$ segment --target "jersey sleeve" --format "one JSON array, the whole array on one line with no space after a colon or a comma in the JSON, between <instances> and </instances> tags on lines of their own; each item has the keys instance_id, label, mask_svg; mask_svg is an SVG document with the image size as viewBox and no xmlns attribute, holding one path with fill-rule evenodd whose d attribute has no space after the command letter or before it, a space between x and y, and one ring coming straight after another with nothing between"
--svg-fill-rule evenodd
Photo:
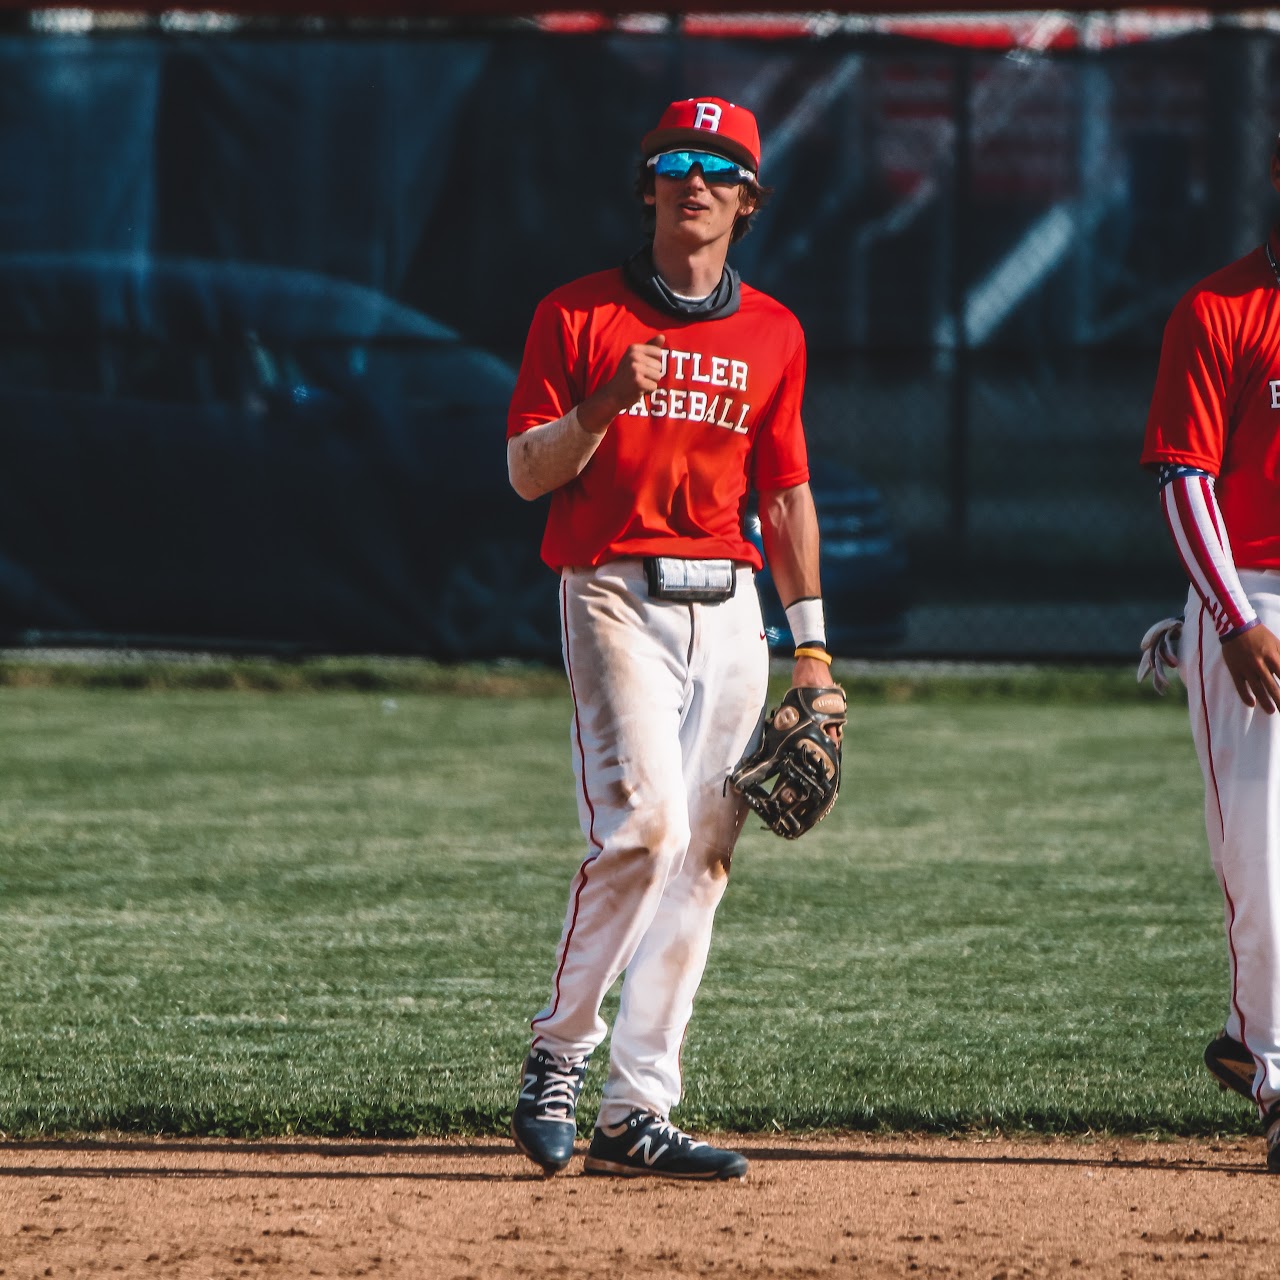
<instances>
[{"instance_id":1,"label":"jersey sleeve","mask_svg":"<svg viewBox=\"0 0 1280 1280\"><path fill-rule=\"evenodd\" d=\"M508 413L507 434L508 440L535 426L554 421L568 413L583 397L574 382L573 371L577 365L577 336L570 323L570 315L549 296L538 305L531 323L515 388Z\"/></svg>"},{"instance_id":2,"label":"jersey sleeve","mask_svg":"<svg viewBox=\"0 0 1280 1280\"><path fill-rule=\"evenodd\" d=\"M1166 325L1155 387L1146 426L1142 465L1153 468L1165 462L1195 467L1216 476L1220 471L1225 445L1231 366L1227 339L1213 309L1210 295L1192 292L1181 300Z\"/></svg>"},{"instance_id":3,"label":"jersey sleeve","mask_svg":"<svg viewBox=\"0 0 1280 1280\"><path fill-rule=\"evenodd\" d=\"M1220 638L1228 639L1257 624L1258 619L1239 579L1223 519L1216 499L1214 477L1188 470L1186 474L1169 474L1160 488L1162 510L1184 568L1197 594L1204 603Z\"/></svg>"},{"instance_id":4,"label":"jersey sleeve","mask_svg":"<svg viewBox=\"0 0 1280 1280\"><path fill-rule=\"evenodd\" d=\"M809 480L807 450L801 416L801 409L807 365L805 342L802 334L763 414L754 442L751 457L751 483L757 491L790 488Z\"/></svg>"}]
</instances>

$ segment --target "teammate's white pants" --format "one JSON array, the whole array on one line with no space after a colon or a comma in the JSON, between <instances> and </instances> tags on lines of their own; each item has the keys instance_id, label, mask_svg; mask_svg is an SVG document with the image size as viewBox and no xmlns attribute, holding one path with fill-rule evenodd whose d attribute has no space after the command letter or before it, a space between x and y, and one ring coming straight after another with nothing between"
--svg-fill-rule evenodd
<instances>
[{"instance_id":1,"label":"teammate's white pants","mask_svg":"<svg viewBox=\"0 0 1280 1280\"><path fill-rule=\"evenodd\" d=\"M1191 726L1206 786L1205 821L1213 865L1223 891L1231 999L1225 1030L1246 1045L1258 1064L1253 1095L1265 1111L1280 1098L1280 713L1270 715L1242 703L1221 655L1221 645L1207 611L1193 590L1189 595L1179 656L1180 670L1188 690ZM1280 571L1239 571L1240 581L1263 624L1280 635Z\"/></svg>"},{"instance_id":2,"label":"teammate's white pants","mask_svg":"<svg viewBox=\"0 0 1280 1280\"><path fill-rule=\"evenodd\" d=\"M724 780L753 739L767 691L768 653L752 571L739 567L735 595L725 602L687 604L649 599L641 560L628 559L562 573L561 602L565 662L574 706L571 735L580 819L590 850L573 881L558 953L551 1002L533 1019L534 1046L562 1055L588 1054L600 1044L608 1030L598 1011L607 992L626 970L600 1115L600 1123L615 1123L636 1108L666 1117L681 1095L679 1052L708 955L714 914L724 891L732 852L746 807Z\"/></svg>"}]
</instances>

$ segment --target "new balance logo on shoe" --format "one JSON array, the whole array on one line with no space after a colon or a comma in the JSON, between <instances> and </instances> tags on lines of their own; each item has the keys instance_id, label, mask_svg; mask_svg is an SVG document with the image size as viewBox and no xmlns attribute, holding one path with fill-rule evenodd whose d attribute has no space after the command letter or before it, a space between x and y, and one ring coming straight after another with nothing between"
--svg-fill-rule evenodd
<instances>
[{"instance_id":1,"label":"new balance logo on shoe","mask_svg":"<svg viewBox=\"0 0 1280 1280\"><path fill-rule=\"evenodd\" d=\"M653 1142L652 1134L647 1134L629 1150L628 1155L633 1156L639 1155L646 1165L651 1167L659 1158L669 1150L670 1144L666 1143L656 1150L652 1150Z\"/></svg>"},{"instance_id":2,"label":"new balance logo on shoe","mask_svg":"<svg viewBox=\"0 0 1280 1280\"><path fill-rule=\"evenodd\" d=\"M638 1142L631 1149L632 1157L639 1151L641 1160L647 1165L652 1166L654 1161L660 1156L664 1156L671 1148L668 1143L664 1143L656 1151L652 1151L653 1138L645 1137Z\"/></svg>"},{"instance_id":3,"label":"new balance logo on shoe","mask_svg":"<svg viewBox=\"0 0 1280 1280\"><path fill-rule=\"evenodd\" d=\"M739 1153L719 1148L692 1138L665 1119L650 1113L635 1111L617 1125L601 1125L596 1128L584 1167L586 1173L625 1176L647 1175L690 1180L723 1180L744 1178L749 1164Z\"/></svg>"},{"instance_id":4,"label":"new balance logo on shoe","mask_svg":"<svg viewBox=\"0 0 1280 1280\"><path fill-rule=\"evenodd\" d=\"M671 1144L665 1141L661 1147L654 1150L653 1145L655 1139L653 1132L648 1132L627 1152L631 1156L638 1156L643 1159L646 1165L653 1166L670 1148ZM681 1135L686 1139L687 1149L691 1151L707 1145L703 1142L693 1140L686 1135Z\"/></svg>"}]
</instances>

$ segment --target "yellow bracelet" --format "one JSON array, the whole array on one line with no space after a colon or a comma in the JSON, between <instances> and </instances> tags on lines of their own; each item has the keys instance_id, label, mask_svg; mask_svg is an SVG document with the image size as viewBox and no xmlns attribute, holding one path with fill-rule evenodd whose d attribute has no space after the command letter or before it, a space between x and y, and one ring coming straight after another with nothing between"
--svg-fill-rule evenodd
<instances>
[{"instance_id":1,"label":"yellow bracelet","mask_svg":"<svg viewBox=\"0 0 1280 1280\"><path fill-rule=\"evenodd\" d=\"M795 649L794 656L798 659L804 657L813 658L829 665L832 665L832 657L826 650L810 647L802 646Z\"/></svg>"}]
</instances>

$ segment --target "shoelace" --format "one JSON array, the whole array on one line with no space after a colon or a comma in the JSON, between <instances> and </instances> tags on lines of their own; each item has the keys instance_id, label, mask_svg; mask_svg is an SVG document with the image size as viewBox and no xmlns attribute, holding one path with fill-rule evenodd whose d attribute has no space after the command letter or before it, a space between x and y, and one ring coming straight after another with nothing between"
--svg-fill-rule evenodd
<instances>
[{"instance_id":1,"label":"shoelace","mask_svg":"<svg viewBox=\"0 0 1280 1280\"><path fill-rule=\"evenodd\" d=\"M537 1099L536 1105L544 1115L567 1120L576 1105L582 1063L570 1062L566 1067L548 1066Z\"/></svg>"},{"instance_id":2,"label":"shoelace","mask_svg":"<svg viewBox=\"0 0 1280 1280\"><path fill-rule=\"evenodd\" d=\"M668 1121L656 1119L648 1127L657 1134L665 1137L675 1144L692 1149L706 1144L695 1140Z\"/></svg>"}]
</instances>

